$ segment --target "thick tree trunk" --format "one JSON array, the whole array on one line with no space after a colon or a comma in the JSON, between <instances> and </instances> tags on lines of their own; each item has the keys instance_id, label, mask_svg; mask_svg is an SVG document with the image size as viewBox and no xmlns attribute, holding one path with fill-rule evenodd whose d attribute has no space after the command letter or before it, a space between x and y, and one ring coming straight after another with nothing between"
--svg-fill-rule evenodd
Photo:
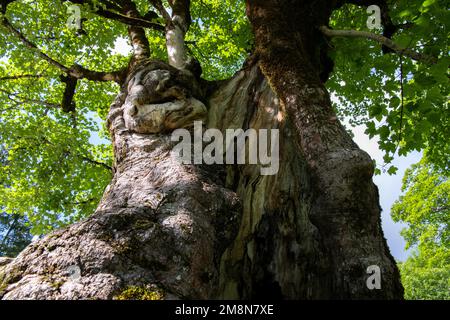
<instances>
[{"instance_id":1,"label":"thick tree trunk","mask_svg":"<svg viewBox=\"0 0 450 320\"><path fill-rule=\"evenodd\" d=\"M192 74L159 62L141 61L130 71L123 90L111 107L109 122L115 153L114 177L94 215L87 220L51 234L32 244L15 259L0 266L1 294L4 299L23 298L65 299L82 298L139 298L135 295L171 298L274 298L278 299L357 298L402 298L403 291L396 266L382 234L377 190L372 181L373 165L370 157L356 146L337 120L331 107L329 96L320 79L323 69L320 59L323 43L316 28L328 22L328 1L262 1L248 1L248 14L255 33L256 53L232 79L211 85L194 78ZM171 152L175 143L170 141L170 132L176 128L190 127L195 120L205 120L208 127L223 130L230 128L280 129L279 170L276 175L261 176L259 165L182 165ZM370 290L366 284L367 268L375 264L381 268L381 289Z\"/></svg>"}]
</instances>

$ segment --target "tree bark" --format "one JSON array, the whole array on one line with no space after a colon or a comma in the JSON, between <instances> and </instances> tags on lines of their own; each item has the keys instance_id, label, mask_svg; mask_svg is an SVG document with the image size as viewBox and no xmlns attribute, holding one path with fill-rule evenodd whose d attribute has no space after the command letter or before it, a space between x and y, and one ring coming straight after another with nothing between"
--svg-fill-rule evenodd
<instances>
[{"instance_id":1,"label":"tree bark","mask_svg":"<svg viewBox=\"0 0 450 320\"><path fill-rule=\"evenodd\" d=\"M207 83L188 72L157 61L139 60L129 71L122 91L111 106L108 122L114 146L114 176L94 214L84 221L55 232L32 244L16 258L0 266L1 296L5 299L87 299L140 298L129 294L137 287L142 292L168 299L196 299L219 298L246 299L268 298L281 299L358 299L365 298L398 299L404 296L398 271L382 233L377 188L372 182L373 164L369 156L357 147L338 121L332 109L329 96L323 84L323 65L321 59L326 48L318 27L327 24L331 12L328 1L248 0L247 13L254 30L256 47L255 53L232 79L217 83ZM280 129L279 152L280 166L277 175L261 176L259 165L183 165L175 159L170 133L177 128L190 128L194 120L204 120L207 128ZM375 264L381 268L381 290L371 290L366 286L367 268Z\"/></svg>"}]
</instances>

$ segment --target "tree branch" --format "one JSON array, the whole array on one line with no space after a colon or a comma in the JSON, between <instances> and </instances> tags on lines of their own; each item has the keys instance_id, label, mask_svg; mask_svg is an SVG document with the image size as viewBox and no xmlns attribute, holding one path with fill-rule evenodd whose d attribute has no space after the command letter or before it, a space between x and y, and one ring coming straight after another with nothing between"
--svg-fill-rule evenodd
<instances>
[{"instance_id":1,"label":"tree branch","mask_svg":"<svg viewBox=\"0 0 450 320\"><path fill-rule=\"evenodd\" d=\"M2 25L4 26L22 42L25 46L34 51L43 59L52 65L63 71L65 73L75 78L80 79L86 79L94 81L114 81L120 83L123 77L123 70L116 71L110 72L101 72L89 70L81 66L76 64L71 67L68 67L50 57L39 49L36 45L25 37L22 32L21 32L13 26L5 16L3 16L2 21Z\"/></svg>"},{"instance_id":2,"label":"tree branch","mask_svg":"<svg viewBox=\"0 0 450 320\"><path fill-rule=\"evenodd\" d=\"M76 106L74 101L73 100L74 95L75 93L77 82L77 78L71 76L67 76L61 75L60 80L66 84L65 90L63 94L63 98L62 100L61 107L63 111L68 113L69 112L75 111Z\"/></svg>"},{"instance_id":3,"label":"tree branch","mask_svg":"<svg viewBox=\"0 0 450 320\"><path fill-rule=\"evenodd\" d=\"M35 51L40 57L52 65L53 65L58 68L67 73L69 72L69 68L65 66L57 61L51 58L46 54L41 51L37 46L26 38L19 30L15 29L9 21L5 16L3 16L2 21L2 25L4 26L21 41L24 45L30 49Z\"/></svg>"},{"instance_id":4,"label":"tree branch","mask_svg":"<svg viewBox=\"0 0 450 320\"><path fill-rule=\"evenodd\" d=\"M106 5L107 9L97 7L97 10L94 11L94 13L102 17L120 22L129 26L147 28L159 31L163 31L166 29L162 25L145 20L142 16L138 15L132 16L124 15L124 14L112 11L113 10L118 11L122 11L124 7L112 2L108 1L102 1L102 3ZM72 3L79 4L88 4L93 5L92 1L80 0L71 0ZM129 0L125 2L129 4Z\"/></svg>"},{"instance_id":5,"label":"tree branch","mask_svg":"<svg viewBox=\"0 0 450 320\"><path fill-rule=\"evenodd\" d=\"M132 44L133 50L133 58L131 62L132 65L138 60L144 59L150 57L150 48L148 40L145 34L145 30L141 27L134 25L130 25L128 28L128 33ZM130 0L122 1L122 12L128 17L137 18L141 17L138 11L134 2Z\"/></svg>"},{"instance_id":6,"label":"tree branch","mask_svg":"<svg viewBox=\"0 0 450 320\"><path fill-rule=\"evenodd\" d=\"M109 72L95 71L87 69L78 64L74 64L70 69L68 74L73 77L79 79L85 79L93 81L97 81L101 82L112 81L116 82L120 84L124 77L125 77L125 73L126 69L125 68L121 70L113 71Z\"/></svg>"},{"instance_id":7,"label":"tree branch","mask_svg":"<svg viewBox=\"0 0 450 320\"><path fill-rule=\"evenodd\" d=\"M338 8L346 3L353 4L361 7L363 6L367 7L371 5L376 5L380 8L381 12L381 22L383 26L383 36L390 39L399 29L404 29L411 26L411 23L399 24L398 25L394 24L391 18L390 14L390 10L388 4L386 0L339 0L338 3ZM384 44L382 47L383 53L395 52Z\"/></svg>"},{"instance_id":8,"label":"tree branch","mask_svg":"<svg viewBox=\"0 0 450 320\"><path fill-rule=\"evenodd\" d=\"M111 171L113 170L112 167L102 162L97 161L84 156L78 156L80 159L86 162L90 163L94 165L101 166L109 171ZM77 156L76 154L75 156Z\"/></svg>"},{"instance_id":9,"label":"tree branch","mask_svg":"<svg viewBox=\"0 0 450 320\"><path fill-rule=\"evenodd\" d=\"M411 59L429 64L433 64L437 62L437 59L434 57L416 52L408 48L404 48L396 43L390 39L378 34L373 33L364 31L350 30L332 30L325 26L318 27L322 33L328 37L341 37L364 38L374 40L383 45L391 49L397 53L403 55L407 56Z\"/></svg>"},{"instance_id":10,"label":"tree branch","mask_svg":"<svg viewBox=\"0 0 450 320\"><path fill-rule=\"evenodd\" d=\"M172 20L169 14L165 8L164 7L161 0L149 0L149 1L156 10L160 13L164 20L166 24L166 26L170 24L172 21Z\"/></svg>"},{"instance_id":11,"label":"tree branch","mask_svg":"<svg viewBox=\"0 0 450 320\"><path fill-rule=\"evenodd\" d=\"M102 9L98 9L95 13L99 15L100 16L120 22L130 26L146 28L152 29L158 31L163 31L165 30L164 26L161 25L156 23L150 22L139 17L126 16L112 11Z\"/></svg>"},{"instance_id":12,"label":"tree branch","mask_svg":"<svg viewBox=\"0 0 450 320\"><path fill-rule=\"evenodd\" d=\"M44 76L39 74L38 75L28 74L22 74L20 75L14 75L2 77L0 77L0 81L10 80L14 80L26 78L40 78Z\"/></svg>"},{"instance_id":13,"label":"tree branch","mask_svg":"<svg viewBox=\"0 0 450 320\"><path fill-rule=\"evenodd\" d=\"M8 98L18 104L29 103L37 104L45 106L49 108L59 108L62 106L59 104L53 103L45 101L29 99L18 95L18 94L7 91L0 88L0 92L2 92L8 96Z\"/></svg>"},{"instance_id":14,"label":"tree branch","mask_svg":"<svg viewBox=\"0 0 450 320\"><path fill-rule=\"evenodd\" d=\"M190 0L172 0L168 2L172 8L172 21L178 22L183 29L185 34L188 30L191 23L190 8Z\"/></svg>"},{"instance_id":15,"label":"tree branch","mask_svg":"<svg viewBox=\"0 0 450 320\"><path fill-rule=\"evenodd\" d=\"M185 41L185 36L189 28L191 22L190 11L190 0L170 0L169 3L172 9L170 21L166 22L166 44L168 55L169 64L179 69L188 69L187 65L189 61ZM194 62L193 58L191 62Z\"/></svg>"}]
</instances>

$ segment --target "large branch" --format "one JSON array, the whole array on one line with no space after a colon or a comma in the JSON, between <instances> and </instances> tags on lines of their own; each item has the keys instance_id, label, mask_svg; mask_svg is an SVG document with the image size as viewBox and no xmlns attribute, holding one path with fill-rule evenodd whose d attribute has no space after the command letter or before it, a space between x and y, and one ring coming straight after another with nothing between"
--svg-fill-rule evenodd
<instances>
[{"instance_id":1,"label":"large branch","mask_svg":"<svg viewBox=\"0 0 450 320\"><path fill-rule=\"evenodd\" d=\"M369 32L364 31L350 30L332 30L325 26L322 26L319 28L322 33L328 37L342 37L361 38L365 38L377 41L379 43L391 49L397 53L403 55L407 56L412 59L418 61L430 64L433 64L437 62L436 58L428 55L419 53L407 48L400 46L390 39L381 35Z\"/></svg>"},{"instance_id":2,"label":"large branch","mask_svg":"<svg viewBox=\"0 0 450 320\"><path fill-rule=\"evenodd\" d=\"M161 0L150 0L150 2L156 10L160 13L164 20L167 26L168 25L172 22L170 15L166 9L164 7Z\"/></svg>"},{"instance_id":3,"label":"large branch","mask_svg":"<svg viewBox=\"0 0 450 320\"><path fill-rule=\"evenodd\" d=\"M166 48L167 46L169 64L179 69L189 69L188 64L188 60L187 50L185 42L185 36L189 28L191 22L190 11L190 0L169 0L168 2L172 10L171 17L166 23ZM159 1L153 1L157 6Z\"/></svg>"},{"instance_id":4,"label":"large branch","mask_svg":"<svg viewBox=\"0 0 450 320\"><path fill-rule=\"evenodd\" d=\"M184 30L185 34L187 32L191 23L190 8L190 0L170 0L169 3L172 9L172 19L181 24L181 26ZM179 19L178 21L175 19Z\"/></svg>"},{"instance_id":5,"label":"large branch","mask_svg":"<svg viewBox=\"0 0 450 320\"><path fill-rule=\"evenodd\" d=\"M93 81L97 81L101 82L112 81L116 82L120 84L123 79L125 75L125 69L108 72L96 71L91 70L85 68L78 64L74 64L69 70L69 75L77 79L85 79Z\"/></svg>"},{"instance_id":6,"label":"large branch","mask_svg":"<svg viewBox=\"0 0 450 320\"><path fill-rule=\"evenodd\" d=\"M146 36L144 28L135 24L130 24L128 27L128 33L133 49L133 58L131 61L130 66L135 65L136 61L150 57L150 48L148 40ZM121 1L121 15L131 18L136 19L141 19L142 17L137 8L135 3L130 0Z\"/></svg>"}]
</instances>

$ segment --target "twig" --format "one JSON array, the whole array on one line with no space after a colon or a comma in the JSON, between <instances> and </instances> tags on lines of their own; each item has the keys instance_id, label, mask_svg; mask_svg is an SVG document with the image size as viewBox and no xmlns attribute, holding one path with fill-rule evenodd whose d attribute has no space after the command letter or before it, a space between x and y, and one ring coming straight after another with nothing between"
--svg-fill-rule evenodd
<instances>
[{"instance_id":1,"label":"twig","mask_svg":"<svg viewBox=\"0 0 450 320\"><path fill-rule=\"evenodd\" d=\"M57 61L51 58L46 54L41 51L37 46L26 38L19 30L15 29L9 21L5 16L3 16L2 21L2 25L4 26L20 40L24 45L30 49L34 50L40 57L56 67L67 73L69 73L70 69Z\"/></svg>"},{"instance_id":2,"label":"twig","mask_svg":"<svg viewBox=\"0 0 450 320\"><path fill-rule=\"evenodd\" d=\"M399 132L399 136L396 148L396 152L402 139L403 120L404 104L404 95L403 76L403 60L401 54L399 58L400 60L400 88L401 100L400 117Z\"/></svg>"},{"instance_id":3,"label":"twig","mask_svg":"<svg viewBox=\"0 0 450 320\"><path fill-rule=\"evenodd\" d=\"M38 75L28 74L22 74L20 75L14 75L2 77L0 77L0 81L9 80L14 80L26 78L40 78L44 76L39 74Z\"/></svg>"}]
</instances>

